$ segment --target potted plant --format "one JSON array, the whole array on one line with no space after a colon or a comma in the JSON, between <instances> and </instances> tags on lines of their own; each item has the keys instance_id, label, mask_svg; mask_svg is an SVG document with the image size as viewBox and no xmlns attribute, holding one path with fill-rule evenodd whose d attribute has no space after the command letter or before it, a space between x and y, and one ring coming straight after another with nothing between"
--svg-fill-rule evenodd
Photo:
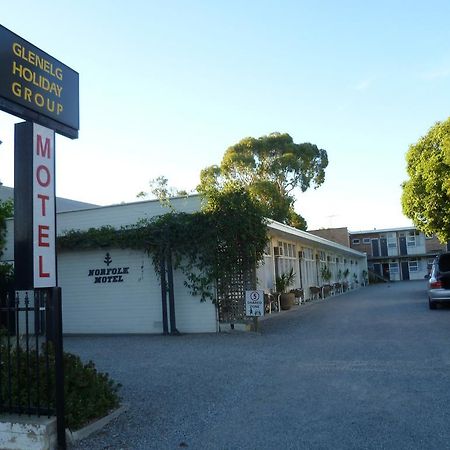
<instances>
[{"instance_id":1,"label":"potted plant","mask_svg":"<svg viewBox=\"0 0 450 450\"><path fill-rule=\"evenodd\" d=\"M324 298L328 296L330 294L331 290L331 286L329 283L332 277L332 274L330 270L327 265L323 265L320 270L322 281L325 283L322 287L322 297Z\"/></svg>"},{"instance_id":2,"label":"potted plant","mask_svg":"<svg viewBox=\"0 0 450 450\"><path fill-rule=\"evenodd\" d=\"M343 290L346 291L348 290L349 286L347 281L348 275L349 277L350 272L348 268L346 268L343 273L344 281L343 286Z\"/></svg>"},{"instance_id":3,"label":"potted plant","mask_svg":"<svg viewBox=\"0 0 450 450\"><path fill-rule=\"evenodd\" d=\"M363 285L366 286L368 285L368 272L365 270L363 270L362 273Z\"/></svg>"},{"instance_id":4,"label":"potted plant","mask_svg":"<svg viewBox=\"0 0 450 450\"><path fill-rule=\"evenodd\" d=\"M293 284L295 276L293 269L291 269L288 273L284 273L276 277L276 290L280 297L280 305L281 309L286 310L290 309L293 304L295 300L295 294L291 292L287 292L289 286Z\"/></svg>"}]
</instances>

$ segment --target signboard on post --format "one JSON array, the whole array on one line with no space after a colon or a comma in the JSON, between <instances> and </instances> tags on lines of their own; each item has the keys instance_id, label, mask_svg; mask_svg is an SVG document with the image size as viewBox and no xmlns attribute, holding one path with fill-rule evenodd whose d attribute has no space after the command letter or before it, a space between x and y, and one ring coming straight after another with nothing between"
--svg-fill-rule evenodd
<instances>
[{"instance_id":1,"label":"signboard on post","mask_svg":"<svg viewBox=\"0 0 450 450\"><path fill-rule=\"evenodd\" d=\"M36 124L25 122L16 125L15 166L15 219L14 223L15 241L15 267L16 279L19 289L44 288L57 286L56 267L56 245L55 238L56 234L55 213L55 158L54 131Z\"/></svg>"},{"instance_id":2,"label":"signboard on post","mask_svg":"<svg viewBox=\"0 0 450 450\"><path fill-rule=\"evenodd\" d=\"M4 27L0 25L0 109L29 121L38 123L72 139L78 137L79 123L79 77L78 73Z\"/></svg>"},{"instance_id":3,"label":"signboard on post","mask_svg":"<svg viewBox=\"0 0 450 450\"><path fill-rule=\"evenodd\" d=\"M78 138L79 122L79 76L76 72L14 33L0 25L0 109L27 121L15 125L14 166L15 183L14 198L14 229L15 289L20 300L20 291L36 288L37 293L46 293L45 309L51 319L46 322L47 338L55 344L55 375L56 379L55 402L57 422L58 448L66 448L64 409L64 380L61 301L61 289L57 287L55 182L55 131L72 139ZM29 300L29 293L26 297L25 306Z\"/></svg>"},{"instance_id":4,"label":"signboard on post","mask_svg":"<svg viewBox=\"0 0 450 450\"><path fill-rule=\"evenodd\" d=\"M247 290L245 295L246 305L246 316L253 317L259 317L264 315L264 291L260 290Z\"/></svg>"}]
</instances>

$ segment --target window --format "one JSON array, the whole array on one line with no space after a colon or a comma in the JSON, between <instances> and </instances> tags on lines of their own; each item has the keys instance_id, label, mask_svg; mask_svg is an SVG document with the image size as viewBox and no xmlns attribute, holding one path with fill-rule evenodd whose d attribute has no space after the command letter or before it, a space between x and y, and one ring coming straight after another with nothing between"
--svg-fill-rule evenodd
<instances>
[{"instance_id":1,"label":"window","mask_svg":"<svg viewBox=\"0 0 450 450\"><path fill-rule=\"evenodd\" d=\"M397 240L395 236L389 236L387 240L388 246L388 248L396 248L397 246Z\"/></svg>"},{"instance_id":2,"label":"window","mask_svg":"<svg viewBox=\"0 0 450 450\"><path fill-rule=\"evenodd\" d=\"M398 263L389 263L389 270L391 274L398 274L399 272L399 268Z\"/></svg>"},{"instance_id":3,"label":"window","mask_svg":"<svg viewBox=\"0 0 450 450\"><path fill-rule=\"evenodd\" d=\"M407 245L408 247L412 247L416 246L416 237L420 234L416 231L412 231L408 233L407 238Z\"/></svg>"},{"instance_id":4,"label":"window","mask_svg":"<svg viewBox=\"0 0 450 450\"><path fill-rule=\"evenodd\" d=\"M412 272L417 272L419 269L419 265L417 260L413 260L408 262L409 267L409 271Z\"/></svg>"},{"instance_id":5,"label":"window","mask_svg":"<svg viewBox=\"0 0 450 450\"><path fill-rule=\"evenodd\" d=\"M304 248L303 251L304 259L307 260L313 260L313 252L311 248Z\"/></svg>"},{"instance_id":6,"label":"window","mask_svg":"<svg viewBox=\"0 0 450 450\"><path fill-rule=\"evenodd\" d=\"M288 244L287 247L288 247L287 256L292 257L292 258L296 257L296 248L295 244Z\"/></svg>"},{"instance_id":7,"label":"window","mask_svg":"<svg viewBox=\"0 0 450 450\"><path fill-rule=\"evenodd\" d=\"M363 244L368 245L372 244L371 243L371 239L369 238L363 238Z\"/></svg>"},{"instance_id":8,"label":"window","mask_svg":"<svg viewBox=\"0 0 450 450\"><path fill-rule=\"evenodd\" d=\"M325 262L326 262L326 256L324 251L320 251L319 256L320 254L320 261Z\"/></svg>"},{"instance_id":9,"label":"window","mask_svg":"<svg viewBox=\"0 0 450 450\"><path fill-rule=\"evenodd\" d=\"M360 239L352 239L352 244L355 245L359 245L360 243Z\"/></svg>"},{"instance_id":10,"label":"window","mask_svg":"<svg viewBox=\"0 0 450 450\"><path fill-rule=\"evenodd\" d=\"M270 242L267 242L264 249L264 255L270 256L271 254L271 246Z\"/></svg>"},{"instance_id":11,"label":"window","mask_svg":"<svg viewBox=\"0 0 450 450\"><path fill-rule=\"evenodd\" d=\"M288 273L292 268L294 272L296 272L296 268L298 264L296 250L296 246L297 245L282 241L279 241L278 244L279 248L283 250L282 251L278 258L278 269L280 274L284 273Z\"/></svg>"}]
</instances>

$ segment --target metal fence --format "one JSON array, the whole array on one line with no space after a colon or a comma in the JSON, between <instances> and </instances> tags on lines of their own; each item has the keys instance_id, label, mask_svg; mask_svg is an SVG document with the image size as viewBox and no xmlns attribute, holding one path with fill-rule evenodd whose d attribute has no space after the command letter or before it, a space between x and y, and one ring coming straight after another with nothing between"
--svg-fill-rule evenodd
<instances>
[{"instance_id":1,"label":"metal fence","mask_svg":"<svg viewBox=\"0 0 450 450\"><path fill-rule=\"evenodd\" d=\"M62 350L61 304L60 288L15 291L10 288L0 293L0 412L42 416L57 415L58 443L59 448L65 449L64 402L64 392Z\"/></svg>"}]
</instances>

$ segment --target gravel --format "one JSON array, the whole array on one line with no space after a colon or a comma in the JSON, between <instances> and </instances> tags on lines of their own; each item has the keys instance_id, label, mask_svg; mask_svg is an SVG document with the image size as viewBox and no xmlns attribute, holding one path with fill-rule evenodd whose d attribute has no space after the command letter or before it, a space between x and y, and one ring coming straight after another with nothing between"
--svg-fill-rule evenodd
<instances>
[{"instance_id":1,"label":"gravel","mask_svg":"<svg viewBox=\"0 0 450 450\"><path fill-rule=\"evenodd\" d=\"M447 414L450 402L449 376L450 362L450 309L428 311L423 282L406 282L365 288L323 301L316 301L262 321L258 333L238 332L216 334L169 336L90 336L65 338L65 349L78 354L85 360L92 359L99 370L107 372L122 385L121 394L130 409L99 432L75 445L76 449L296 449L379 449L450 448Z\"/></svg>"}]
</instances>

